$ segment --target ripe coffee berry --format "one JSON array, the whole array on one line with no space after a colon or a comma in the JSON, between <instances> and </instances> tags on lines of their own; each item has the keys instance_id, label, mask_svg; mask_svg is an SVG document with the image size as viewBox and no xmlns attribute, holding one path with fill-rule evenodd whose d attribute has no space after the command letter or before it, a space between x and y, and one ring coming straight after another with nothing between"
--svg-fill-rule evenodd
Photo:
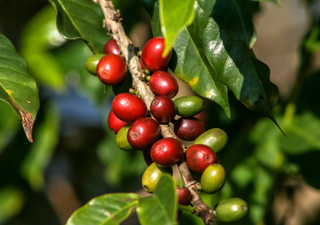
<instances>
[{"instance_id":1,"label":"ripe coffee berry","mask_svg":"<svg viewBox=\"0 0 320 225\"><path fill-rule=\"evenodd\" d=\"M158 96L151 102L150 109L151 113L156 120L160 123L167 123L171 122L174 118L176 114L176 108L174 102L169 98L165 96Z\"/></svg>"},{"instance_id":2,"label":"ripe coffee berry","mask_svg":"<svg viewBox=\"0 0 320 225\"><path fill-rule=\"evenodd\" d=\"M202 121L197 118L193 117L187 117L189 118L180 117L176 122L174 126L174 130L176 134L180 139L188 141L192 141L194 140L205 131L205 125Z\"/></svg>"},{"instance_id":3,"label":"ripe coffee berry","mask_svg":"<svg viewBox=\"0 0 320 225\"><path fill-rule=\"evenodd\" d=\"M183 148L181 144L174 138L165 138L161 139L155 143L154 144L151 149L151 157L154 162L158 165L164 167L170 167L174 165L182 158L183 154Z\"/></svg>"},{"instance_id":4,"label":"ripe coffee berry","mask_svg":"<svg viewBox=\"0 0 320 225\"><path fill-rule=\"evenodd\" d=\"M104 47L104 53L107 54L113 54L120 55L120 50L118 45L116 41L117 40L111 39L107 41Z\"/></svg>"},{"instance_id":5,"label":"ripe coffee berry","mask_svg":"<svg viewBox=\"0 0 320 225\"><path fill-rule=\"evenodd\" d=\"M147 67L146 68L152 71L164 70L169 62L172 54L172 50L165 58L161 57L165 47L164 38L162 37L155 37L151 39L150 39L144 47L142 51L141 59L143 64Z\"/></svg>"},{"instance_id":6,"label":"ripe coffee berry","mask_svg":"<svg viewBox=\"0 0 320 225\"><path fill-rule=\"evenodd\" d=\"M195 144L197 145L192 145L187 149L186 154L186 161L189 168L194 171L200 173L202 173L209 165L218 163L217 162L217 157L214 151L209 147L205 145L199 144Z\"/></svg>"},{"instance_id":7,"label":"ripe coffee berry","mask_svg":"<svg viewBox=\"0 0 320 225\"><path fill-rule=\"evenodd\" d=\"M123 59L118 55L113 54L109 54L101 58L98 64L97 65L97 75L101 81L103 83L107 85L114 85L120 83L125 77L127 73L127 66Z\"/></svg>"},{"instance_id":8,"label":"ripe coffee berry","mask_svg":"<svg viewBox=\"0 0 320 225\"><path fill-rule=\"evenodd\" d=\"M148 117L142 117L133 122L128 131L127 138L129 143L134 149L141 150L146 150L150 149L155 142L159 139L160 135L160 127L158 123L153 119Z\"/></svg>"},{"instance_id":9,"label":"ripe coffee berry","mask_svg":"<svg viewBox=\"0 0 320 225\"><path fill-rule=\"evenodd\" d=\"M181 188L178 186L176 187L176 191L178 198L178 204L185 205L187 206L191 204L192 196L188 188L185 187Z\"/></svg>"},{"instance_id":10,"label":"ripe coffee berry","mask_svg":"<svg viewBox=\"0 0 320 225\"><path fill-rule=\"evenodd\" d=\"M168 97L170 98L174 97L177 93L179 89L178 83L174 77L168 73L164 71L157 71L153 73L150 79L149 84L151 91L157 96L163 95Z\"/></svg>"},{"instance_id":11,"label":"ripe coffee berry","mask_svg":"<svg viewBox=\"0 0 320 225\"><path fill-rule=\"evenodd\" d=\"M146 116L147 112L148 112L147 107L143 100L136 96L132 94L128 93L122 93L117 95L113 101L112 106L112 110L117 117L123 121L131 123L140 118Z\"/></svg>"},{"instance_id":12,"label":"ripe coffee berry","mask_svg":"<svg viewBox=\"0 0 320 225\"><path fill-rule=\"evenodd\" d=\"M121 120L117 117L115 115L112 110L111 110L108 117L108 124L109 128L113 133L117 134L122 127L127 124L127 123Z\"/></svg>"}]
</instances>

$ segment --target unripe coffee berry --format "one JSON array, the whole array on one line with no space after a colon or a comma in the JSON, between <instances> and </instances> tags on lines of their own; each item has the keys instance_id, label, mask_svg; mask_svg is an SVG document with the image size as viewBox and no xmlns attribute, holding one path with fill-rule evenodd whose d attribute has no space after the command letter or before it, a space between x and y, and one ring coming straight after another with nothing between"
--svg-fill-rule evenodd
<instances>
[{"instance_id":1,"label":"unripe coffee berry","mask_svg":"<svg viewBox=\"0 0 320 225\"><path fill-rule=\"evenodd\" d=\"M201 179L201 190L205 192L205 193L212 194L218 191L224 186L226 174L224 168L219 164L212 164L207 167L202 174Z\"/></svg>"},{"instance_id":2,"label":"unripe coffee berry","mask_svg":"<svg viewBox=\"0 0 320 225\"><path fill-rule=\"evenodd\" d=\"M172 54L172 50L166 57L163 58L162 56L165 46L164 38L162 37L155 37L151 39L150 39L144 47L142 51L141 58L142 62L146 67L148 70L153 71L164 70L169 62Z\"/></svg>"},{"instance_id":3,"label":"unripe coffee berry","mask_svg":"<svg viewBox=\"0 0 320 225\"><path fill-rule=\"evenodd\" d=\"M186 161L189 168L194 171L199 173L203 173L203 172L209 165L218 163L217 162L217 157L214 151L209 147L205 145L199 144L195 144L197 145L192 145L187 149L186 154Z\"/></svg>"},{"instance_id":4,"label":"unripe coffee berry","mask_svg":"<svg viewBox=\"0 0 320 225\"><path fill-rule=\"evenodd\" d=\"M117 40L111 39L107 41L104 47L104 53L107 54L113 54L120 55L120 50L118 45L116 41Z\"/></svg>"},{"instance_id":5,"label":"unripe coffee berry","mask_svg":"<svg viewBox=\"0 0 320 225\"><path fill-rule=\"evenodd\" d=\"M188 141L192 141L194 140L205 131L205 124L200 119L193 117L187 117L189 118L180 117L176 122L174 126L174 129L175 133L180 139Z\"/></svg>"},{"instance_id":6,"label":"unripe coffee berry","mask_svg":"<svg viewBox=\"0 0 320 225\"><path fill-rule=\"evenodd\" d=\"M111 110L108 117L108 124L109 128L113 133L117 134L122 127L127 124L127 123L121 120L114 114L112 110Z\"/></svg>"},{"instance_id":7,"label":"unripe coffee berry","mask_svg":"<svg viewBox=\"0 0 320 225\"><path fill-rule=\"evenodd\" d=\"M143 100L136 96L132 94L128 93L122 93L117 95L113 101L112 106L112 110L117 117L123 121L131 123L140 118L145 116L148 112L147 107Z\"/></svg>"},{"instance_id":8,"label":"unripe coffee berry","mask_svg":"<svg viewBox=\"0 0 320 225\"><path fill-rule=\"evenodd\" d=\"M174 118L176 114L176 108L174 102L169 98L165 96L158 96L152 101L150 107L150 111L153 117L160 123L167 123L171 122Z\"/></svg>"},{"instance_id":9,"label":"unripe coffee berry","mask_svg":"<svg viewBox=\"0 0 320 225\"><path fill-rule=\"evenodd\" d=\"M157 71L152 74L152 75L149 82L149 86L152 92L157 96L163 95L169 97L169 98L173 98L177 93L179 89L178 83L174 77L168 73L164 71Z\"/></svg>"},{"instance_id":10,"label":"unripe coffee berry","mask_svg":"<svg viewBox=\"0 0 320 225\"><path fill-rule=\"evenodd\" d=\"M154 162L158 165L164 167L170 167L174 165L182 158L183 154L183 146L174 138L164 138L162 139L161 139L155 143L154 144L151 149L151 157Z\"/></svg>"},{"instance_id":11,"label":"unripe coffee berry","mask_svg":"<svg viewBox=\"0 0 320 225\"><path fill-rule=\"evenodd\" d=\"M160 127L158 123L153 119L148 117L142 117L133 122L128 131L127 138L129 143L134 149L141 150L146 150L150 149L155 142L159 139L160 135Z\"/></svg>"},{"instance_id":12,"label":"unripe coffee berry","mask_svg":"<svg viewBox=\"0 0 320 225\"><path fill-rule=\"evenodd\" d=\"M102 57L106 55L104 54L97 54L92 56L87 60L86 65L86 67L87 71L93 75L97 75L96 69L97 67L97 65Z\"/></svg>"},{"instance_id":13,"label":"unripe coffee berry","mask_svg":"<svg viewBox=\"0 0 320 225\"><path fill-rule=\"evenodd\" d=\"M112 54L110 54L103 57L102 57L97 65L97 75L101 82L107 85L114 85L120 83L125 77L127 73L127 66L123 59L118 55Z\"/></svg>"}]
</instances>

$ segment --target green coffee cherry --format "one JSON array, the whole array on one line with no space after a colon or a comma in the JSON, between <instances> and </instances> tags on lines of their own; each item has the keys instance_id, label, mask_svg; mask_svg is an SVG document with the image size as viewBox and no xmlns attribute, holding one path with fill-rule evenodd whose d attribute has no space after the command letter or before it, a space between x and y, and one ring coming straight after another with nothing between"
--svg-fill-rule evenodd
<instances>
[{"instance_id":1,"label":"green coffee cherry","mask_svg":"<svg viewBox=\"0 0 320 225\"><path fill-rule=\"evenodd\" d=\"M121 128L117 134L116 138L116 142L119 148L125 151L128 151L133 150L133 149L129 143L127 139L127 133L130 126L128 123L127 125L126 125Z\"/></svg>"},{"instance_id":2,"label":"green coffee cherry","mask_svg":"<svg viewBox=\"0 0 320 225\"><path fill-rule=\"evenodd\" d=\"M190 117L194 116L198 114L203 110L204 104L203 100L199 97L195 96L182 96L184 97L177 98L174 102L177 108L177 115L179 115L185 117Z\"/></svg>"},{"instance_id":3,"label":"green coffee cherry","mask_svg":"<svg viewBox=\"0 0 320 225\"><path fill-rule=\"evenodd\" d=\"M246 202L243 200L239 198L230 198L219 202L215 210L215 213L216 217L219 221L226 222L235 222L242 219L243 218L248 215L249 211L249 209Z\"/></svg>"},{"instance_id":4,"label":"green coffee cherry","mask_svg":"<svg viewBox=\"0 0 320 225\"><path fill-rule=\"evenodd\" d=\"M223 186L225 182L225 180L226 174L224 168L219 164L212 164L207 167L202 174L200 184L201 182L201 190L209 194L212 194L220 190Z\"/></svg>"},{"instance_id":5,"label":"green coffee cherry","mask_svg":"<svg viewBox=\"0 0 320 225\"><path fill-rule=\"evenodd\" d=\"M208 130L200 135L201 136L198 136L194 142L194 144L203 144L208 146L212 148L216 153L222 149L224 147L228 140L227 134L221 129L219 128L214 128L209 130Z\"/></svg>"},{"instance_id":6,"label":"green coffee cherry","mask_svg":"<svg viewBox=\"0 0 320 225\"><path fill-rule=\"evenodd\" d=\"M170 167L160 167L158 166L154 163L152 163L145 171L142 178L142 185L145 191L152 193L155 189L157 184L160 179L161 175L165 173L168 173L172 175L172 168Z\"/></svg>"},{"instance_id":7,"label":"green coffee cherry","mask_svg":"<svg viewBox=\"0 0 320 225\"><path fill-rule=\"evenodd\" d=\"M104 55L105 57L105 54L96 54L98 55L94 55L89 58L86 63L86 67L87 71L93 75L97 75L96 70L97 65L100 60Z\"/></svg>"}]
</instances>

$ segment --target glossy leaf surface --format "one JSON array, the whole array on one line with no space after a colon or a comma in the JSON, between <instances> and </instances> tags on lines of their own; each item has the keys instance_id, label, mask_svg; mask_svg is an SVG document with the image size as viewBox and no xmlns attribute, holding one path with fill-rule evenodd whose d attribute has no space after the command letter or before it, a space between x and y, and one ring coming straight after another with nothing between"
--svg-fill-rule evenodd
<instances>
[{"instance_id":1,"label":"glossy leaf surface","mask_svg":"<svg viewBox=\"0 0 320 225\"><path fill-rule=\"evenodd\" d=\"M167 55L170 51L174 44L176 39L179 34L184 28L192 23L194 16L194 8L195 0L183 0L185 1L177 0L160 0L159 2L160 10L160 16L161 28L163 35L165 38L165 49L163 55Z\"/></svg>"},{"instance_id":2,"label":"glossy leaf surface","mask_svg":"<svg viewBox=\"0 0 320 225\"><path fill-rule=\"evenodd\" d=\"M99 5L90 0L49 0L55 8L57 13L57 25L59 33L66 39L75 39L82 38L88 45L92 51L96 54L102 54L104 46L108 39L105 28L103 28L103 19L104 19L102 11Z\"/></svg>"},{"instance_id":3,"label":"glossy leaf surface","mask_svg":"<svg viewBox=\"0 0 320 225\"><path fill-rule=\"evenodd\" d=\"M252 47L255 41L256 37L254 30L254 26L252 20L252 15L254 11L257 7L259 3L249 0L217 0L212 10L211 15L219 25L220 29L226 32L229 38L237 40L245 41L248 46Z\"/></svg>"},{"instance_id":4,"label":"glossy leaf surface","mask_svg":"<svg viewBox=\"0 0 320 225\"><path fill-rule=\"evenodd\" d=\"M198 1L196 5L195 27L196 33L200 40L205 52L205 54L210 64L215 71L219 80L223 83L234 93L235 97L239 100L248 108L270 118L274 121L272 110L277 101L278 95L278 89L270 80L270 71L267 65L256 59L252 51L250 51L247 45L240 41L233 40L223 31L220 28L213 18L209 17L214 4L210 1Z\"/></svg>"},{"instance_id":5,"label":"glossy leaf surface","mask_svg":"<svg viewBox=\"0 0 320 225\"><path fill-rule=\"evenodd\" d=\"M32 142L32 132L34 121L36 117L39 107L39 100L38 89L34 79L29 73L28 68L27 62L17 52L12 44L4 35L0 34L0 100L7 102L22 119L22 124L28 139Z\"/></svg>"},{"instance_id":6,"label":"glossy leaf surface","mask_svg":"<svg viewBox=\"0 0 320 225\"><path fill-rule=\"evenodd\" d=\"M137 210L139 220L142 225L151 225L149 224L158 225L164 225L162 224L168 225L175 224L177 212L177 198L175 190L175 185L173 180L170 175L164 174L160 179L154 192L152 196L141 198L138 205Z\"/></svg>"},{"instance_id":7,"label":"glossy leaf surface","mask_svg":"<svg viewBox=\"0 0 320 225\"><path fill-rule=\"evenodd\" d=\"M74 212L65 225L114 225L119 224L128 217L132 209L138 202L139 196L133 193L118 193L114 194L108 194L97 197L88 202L88 203L79 209Z\"/></svg>"}]
</instances>

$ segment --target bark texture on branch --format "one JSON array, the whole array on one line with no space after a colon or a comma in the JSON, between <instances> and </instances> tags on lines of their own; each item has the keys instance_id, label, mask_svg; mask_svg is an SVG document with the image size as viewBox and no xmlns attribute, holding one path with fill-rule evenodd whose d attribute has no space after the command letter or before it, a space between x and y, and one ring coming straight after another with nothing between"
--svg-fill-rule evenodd
<instances>
[{"instance_id":1,"label":"bark texture on branch","mask_svg":"<svg viewBox=\"0 0 320 225\"><path fill-rule=\"evenodd\" d=\"M133 79L133 86L139 93L149 109L150 109L150 105L155 96L154 95L147 84L142 80L143 72L140 65L140 61L137 55L137 48L133 45L131 41L126 35L122 26L119 12L115 10L112 1L98 0L101 6L105 17L105 25L106 27L118 44L121 52L121 56L125 59ZM194 205L195 209L195 215L201 217L206 225L216 225L212 209L203 202L200 196L195 182L192 177L189 169L186 162L182 159L178 165L181 176L184 184L190 191L192 195L192 201ZM168 125L160 125L161 129L161 133L163 137L175 137L173 132Z\"/></svg>"}]
</instances>

